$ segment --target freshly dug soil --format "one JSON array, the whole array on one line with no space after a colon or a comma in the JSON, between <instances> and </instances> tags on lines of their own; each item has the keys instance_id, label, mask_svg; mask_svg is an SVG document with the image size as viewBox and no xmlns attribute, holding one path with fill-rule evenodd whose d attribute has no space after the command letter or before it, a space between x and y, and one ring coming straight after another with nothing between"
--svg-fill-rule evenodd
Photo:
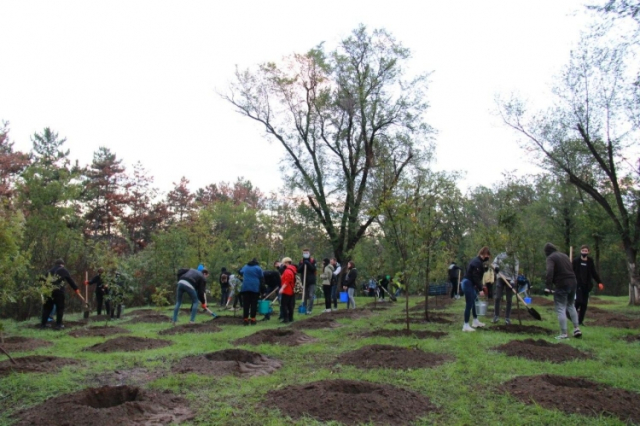
<instances>
[{"instance_id":1,"label":"freshly dug soil","mask_svg":"<svg viewBox=\"0 0 640 426\"><path fill-rule=\"evenodd\" d=\"M624 422L633 423L640 423L640 411L638 405L640 394L583 379L578 377L569 377L550 375L517 377L503 384L500 389L507 392L526 404L536 404L548 409L557 409L566 413L595 417L604 414L615 417Z\"/></svg>"},{"instance_id":2,"label":"freshly dug soil","mask_svg":"<svg viewBox=\"0 0 640 426\"><path fill-rule=\"evenodd\" d=\"M131 332L126 329L120 327L112 326L98 326L92 327L71 331L68 335L76 338L80 337L105 337L117 334L126 334Z\"/></svg>"},{"instance_id":3,"label":"freshly dug soil","mask_svg":"<svg viewBox=\"0 0 640 426\"><path fill-rule=\"evenodd\" d=\"M371 302L364 305L365 310L366 309L373 310L385 310L393 306L389 301L380 301L376 302Z\"/></svg>"},{"instance_id":4,"label":"freshly dug soil","mask_svg":"<svg viewBox=\"0 0 640 426\"><path fill-rule=\"evenodd\" d=\"M228 349L197 356L192 356L181 359L171 370L176 373L196 373L200 375L211 375L216 376L233 375L245 377L267 375L273 373L282 366L280 361L265 356L258 353L239 349Z\"/></svg>"},{"instance_id":5,"label":"freshly dug soil","mask_svg":"<svg viewBox=\"0 0 640 426\"><path fill-rule=\"evenodd\" d=\"M420 339L433 338L438 339L447 335L449 333L441 332L436 332L425 330L412 330L408 331L408 333L406 329L379 329L356 335L359 337L414 337Z\"/></svg>"},{"instance_id":6,"label":"freshly dug soil","mask_svg":"<svg viewBox=\"0 0 640 426\"><path fill-rule=\"evenodd\" d=\"M16 352L29 351L44 347L47 347L53 345L53 343L49 341L40 339L29 338L17 336L13 336L9 337L4 337L4 344L0 345L9 353Z\"/></svg>"},{"instance_id":7,"label":"freshly dug soil","mask_svg":"<svg viewBox=\"0 0 640 426\"><path fill-rule=\"evenodd\" d=\"M171 345L172 341L158 339L146 338L131 336L125 336L121 337L117 337L94 345L84 349L86 351L102 353L117 352L130 352L155 349Z\"/></svg>"},{"instance_id":8,"label":"freshly dug soil","mask_svg":"<svg viewBox=\"0 0 640 426\"><path fill-rule=\"evenodd\" d=\"M417 418L437 410L427 397L413 391L389 385L362 381L344 380L325 380L299 385L294 385L281 389L269 392L266 397L266 406L279 408L284 415L298 420L304 416L309 416L323 422L335 421L348 425L355 425L367 422L379 425L400 425L409 424Z\"/></svg>"},{"instance_id":9,"label":"freshly dug soil","mask_svg":"<svg viewBox=\"0 0 640 426\"><path fill-rule=\"evenodd\" d=\"M134 318L128 322L128 324L143 323L169 323L171 320L171 318L165 315L161 314L153 313L143 315L139 315Z\"/></svg>"},{"instance_id":10,"label":"freshly dug soil","mask_svg":"<svg viewBox=\"0 0 640 426\"><path fill-rule=\"evenodd\" d=\"M50 399L39 405L16 413L13 417L18 419L17 425L72 425L76 426L85 425L89 426L134 425L159 425L179 423L193 419L195 415L190 409L186 400L173 394L168 391L160 392L151 391L129 386L120 386L116 387L107 386L98 388L88 388L76 393L63 395Z\"/></svg>"},{"instance_id":11,"label":"freshly dug soil","mask_svg":"<svg viewBox=\"0 0 640 426\"><path fill-rule=\"evenodd\" d=\"M553 296L534 296L533 298L532 296L532 301L531 306L535 308L537 306L554 306ZM515 300L514 303L515 305Z\"/></svg>"},{"instance_id":12,"label":"freshly dug soil","mask_svg":"<svg viewBox=\"0 0 640 426\"><path fill-rule=\"evenodd\" d=\"M172 335L186 333L212 333L221 331L222 329L218 327L214 321L207 321L209 322L204 322L192 324L187 323L187 324L178 325L165 330L160 331L158 334L163 335Z\"/></svg>"},{"instance_id":13,"label":"freshly dug soil","mask_svg":"<svg viewBox=\"0 0 640 426\"><path fill-rule=\"evenodd\" d=\"M527 339L523 340L514 340L493 349L511 356L522 357L537 361L546 361L554 363L561 363L577 359L583 360L592 358L591 355L574 348L571 346L563 343L553 344L541 339L536 340L532 339Z\"/></svg>"},{"instance_id":14,"label":"freshly dug soil","mask_svg":"<svg viewBox=\"0 0 640 426\"><path fill-rule=\"evenodd\" d=\"M0 362L0 377L8 375L12 372L25 373L33 372L40 373L49 373L54 372L64 366L78 364L79 362L70 358L61 358L50 356L26 356L28 357L14 358L17 364L15 365L8 359Z\"/></svg>"},{"instance_id":15,"label":"freshly dug soil","mask_svg":"<svg viewBox=\"0 0 640 426\"><path fill-rule=\"evenodd\" d=\"M89 322L104 322L109 321L114 319L116 318L109 318L111 317L106 315L102 314L104 315L94 315L89 317Z\"/></svg>"},{"instance_id":16,"label":"freshly dug soil","mask_svg":"<svg viewBox=\"0 0 640 426\"><path fill-rule=\"evenodd\" d=\"M318 315L302 320L293 322L290 327L294 329L312 329L335 328L342 326L335 321L331 316L327 315Z\"/></svg>"},{"instance_id":17,"label":"freshly dug soil","mask_svg":"<svg viewBox=\"0 0 640 426\"><path fill-rule=\"evenodd\" d=\"M288 328L281 328L279 329L268 329L259 331L251 335L235 340L234 344L239 345L247 344L251 345L270 344L278 344L288 346L295 346L315 341L315 339L299 331Z\"/></svg>"},{"instance_id":18,"label":"freshly dug soil","mask_svg":"<svg viewBox=\"0 0 640 426\"><path fill-rule=\"evenodd\" d=\"M513 324L507 325L487 326L478 330L486 330L504 332L508 333L523 334L542 334L549 335L553 334L553 331L549 329L537 326L525 325Z\"/></svg>"},{"instance_id":19,"label":"freshly dug soil","mask_svg":"<svg viewBox=\"0 0 640 426\"><path fill-rule=\"evenodd\" d=\"M363 347L355 351L348 352L341 355L336 359L339 363L353 366L364 369L386 368L401 369L430 368L435 367L453 359L453 357L448 355L436 353L425 352L419 349L402 347L389 345L373 345Z\"/></svg>"},{"instance_id":20,"label":"freshly dug soil","mask_svg":"<svg viewBox=\"0 0 640 426\"><path fill-rule=\"evenodd\" d=\"M140 367L124 370L116 370L108 372L102 372L88 376L85 382L92 385L105 386L117 386L128 385L141 386L155 379L162 374L157 371L151 371Z\"/></svg>"},{"instance_id":21,"label":"freshly dug soil","mask_svg":"<svg viewBox=\"0 0 640 426\"><path fill-rule=\"evenodd\" d=\"M633 343L640 342L640 335L627 335L629 336L625 336L624 339L625 340L630 343Z\"/></svg>"},{"instance_id":22,"label":"freshly dug soil","mask_svg":"<svg viewBox=\"0 0 640 426\"><path fill-rule=\"evenodd\" d=\"M434 309L438 310L445 309L449 307L453 304L453 300L455 300L448 297L438 297L437 301L434 297L429 297L429 310ZM409 312L424 312L425 302L421 301L414 306L409 308ZM399 302L402 306L403 302L399 298ZM406 312L406 309L403 309L403 312Z\"/></svg>"},{"instance_id":23,"label":"freshly dug soil","mask_svg":"<svg viewBox=\"0 0 640 426\"><path fill-rule=\"evenodd\" d=\"M409 317L410 324L431 324L435 323L442 324L450 324L454 322L454 314L435 314L429 313L429 322L425 321L424 315L415 316L415 315ZM406 324L406 316L402 316L388 321L393 324Z\"/></svg>"},{"instance_id":24,"label":"freshly dug soil","mask_svg":"<svg viewBox=\"0 0 640 426\"><path fill-rule=\"evenodd\" d=\"M240 325L240 326L244 325L242 315L240 315L236 317L230 316L219 316L214 320L211 321L215 323L215 325Z\"/></svg>"},{"instance_id":25,"label":"freshly dug soil","mask_svg":"<svg viewBox=\"0 0 640 426\"><path fill-rule=\"evenodd\" d=\"M589 298L589 302L590 304L603 305L612 305L615 303L613 302L608 300L604 300L597 297L591 297Z\"/></svg>"},{"instance_id":26,"label":"freshly dug soil","mask_svg":"<svg viewBox=\"0 0 640 426\"><path fill-rule=\"evenodd\" d=\"M621 314L620 314L595 307L590 307L587 311L585 320L589 326L597 326L621 328L628 329L640 328L640 318L634 318Z\"/></svg>"}]
</instances>

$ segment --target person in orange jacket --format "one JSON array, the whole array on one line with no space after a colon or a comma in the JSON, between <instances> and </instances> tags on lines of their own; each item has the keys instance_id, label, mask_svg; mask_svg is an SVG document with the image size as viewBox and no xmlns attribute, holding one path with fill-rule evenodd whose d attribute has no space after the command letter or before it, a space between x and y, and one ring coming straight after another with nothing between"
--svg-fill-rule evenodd
<instances>
[{"instance_id":1,"label":"person in orange jacket","mask_svg":"<svg viewBox=\"0 0 640 426\"><path fill-rule=\"evenodd\" d=\"M292 258L286 257L281 260L284 267L281 278L281 287L279 291L281 297L281 301L283 309L283 317L282 322L285 323L293 322L293 315L295 307L295 288L297 269L292 263Z\"/></svg>"}]
</instances>

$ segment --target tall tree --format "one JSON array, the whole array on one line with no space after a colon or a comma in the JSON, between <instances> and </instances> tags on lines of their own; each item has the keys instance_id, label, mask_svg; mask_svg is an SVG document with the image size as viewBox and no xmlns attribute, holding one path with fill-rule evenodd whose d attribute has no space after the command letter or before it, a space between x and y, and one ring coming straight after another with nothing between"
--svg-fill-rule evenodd
<instances>
[{"instance_id":1,"label":"tall tree","mask_svg":"<svg viewBox=\"0 0 640 426\"><path fill-rule=\"evenodd\" d=\"M170 213L170 222L174 223L176 222L181 223L189 218L195 207L194 203L195 199L195 195L188 189L189 180L183 176L178 184L174 183L174 189L167 194L167 207Z\"/></svg>"},{"instance_id":2,"label":"tall tree","mask_svg":"<svg viewBox=\"0 0 640 426\"><path fill-rule=\"evenodd\" d=\"M15 190L15 184L16 180L19 175L29 163L29 157L25 154L18 151L14 151L13 144L9 138L9 130L7 121L0 124L0 198L5 197L11 197Z\"/></svg>"},{"instance_id":3,"label":"tall tree","mask_svg":"<svg viewBox=\"0 0 640 426\"><path fill-rule=\"evenodd\" d=\"M374 220L385 197L395 189L399 179L412 161L420 162L425 154L431 130L424 120L427 104L425 95L427 75L421 74L414 78L406 78L406 67L411 53L384 30L369 31L361 25L333 51L327 53L322 44L303 54L295 54L285 59L283 66L272 63L262 64L257 71L236 71L236 80L223 98L235 106L239 113L261 124L269 137L279 142L286 151L285 177L291 185L306 194L307 200L330 238L336 258L343 263Z\"/></svg>"},{"instance_id":4,"label":"tall tree","mask_svg":"<svg viewBox=\"0 0 640 426\"><path fill-rule=\"evenodd\" d=\"M132 245L132 250L134 253L143 248L150 242L152 231L161 225L153 216L153 202L157 195L158 191L153 186L153 179L139 161L133 167L133 173L129 178L128 187L127 207L126 212L123 218L123 224L127 231L128 237Z\"/></svg>"}]
</instances>

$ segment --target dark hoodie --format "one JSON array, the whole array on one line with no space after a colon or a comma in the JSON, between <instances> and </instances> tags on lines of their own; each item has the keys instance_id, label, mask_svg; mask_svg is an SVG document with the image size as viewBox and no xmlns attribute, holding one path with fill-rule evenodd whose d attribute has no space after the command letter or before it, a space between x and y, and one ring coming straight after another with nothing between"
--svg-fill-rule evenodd
<instances>
[{"instance_id":1,"label":"dark hoodie","mask_svg":"<svg viewBox=\"0 0 640 426\"><path fill-rule=\"evenodd\" d=\"M566 254L559 252L553 244L547 243L544 248L545 253L547 257L546 262L546 288L552 289L554 285L556 290L567 290L576 288L576 278L572 266L572 262Z\"/></svg>"},{"instance_id":2,"label":"dark hoodie","mask_svg":"<svg viewBox=\"0 0 640 426\"><path fill-rule=\"evenodd\" d=\"M199 301L204 304L206 299L204 298L206 287L206 281L202 272L192 268L186 272L179 276L179 281L185 281L192 285L197 294Z\"/></svg>"}]
</instances>

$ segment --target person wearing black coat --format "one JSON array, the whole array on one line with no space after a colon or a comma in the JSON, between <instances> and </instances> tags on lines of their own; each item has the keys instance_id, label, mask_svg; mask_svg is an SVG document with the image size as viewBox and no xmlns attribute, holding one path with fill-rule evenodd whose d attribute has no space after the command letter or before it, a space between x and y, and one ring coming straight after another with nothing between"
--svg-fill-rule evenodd
<instances>
[{"instance_id":1,"label":"person wearing black coat","mask_svg":"<svg viewBox=\"0 0 640 426\"><path fill-rule=\"evenodd\" d=\"M355 310L356 306L355 299L355 294L358 272L353 261L349 261L347 265L347 274L343 283L343 289L348 292L348 298L347 309L349 309L351 305Z\"/></svg>"},{"instance_id":2,"label":"person wearing black coat","mask_svg":"<svg viewBox=\"0 0 640 426\"><path fill-rule=\"evenodd\" d=\"M588 304L589 294L593 288L593 283L592 279L601 284L601 280L596 270L594 262L592 258L588 256L589 252L589 248L586 244L581 247L581 256L573 259L572 265L574 273L576 277L577 284L575 306L578 313L579 325L583 325L584 320Z\"/></svg>"},{"instance_id":3,"label":"person wearing black coat","mask_svg":"<svg viewBox=\"0 0 640 426\"><path fill-rule=\"evenodd\" d=\"M459 299L460 297L458 293L459 282L460 282L462 275L462 269L453 261L448 268L448 277L451 284L451 288L450 297L452 298Z\"/></svg>"},{"instance_id":4,"label":"person wearing black coat","mask_svg":"<svg viewBox=\"0 0 640 426\"><path fill-rule=\"evenodd\" d=\"M82 299L79 289L77 285L70 275L69 271L64 266L64 262L61 258L54 262L54 265L47 273L48 278L52 280L53 289L51 294L46 300L43 307L41 322L41 328L45 328L50 314L54 306L56 307L56 329L62 329L65 327L62 323L65 305L65 283L69 284L77 295Z\"/></svg>"},{"instance_id":5,"label":"person wearing black coat","mask_svg":"<svg viewBox=\"0 0 640 426\"><path fill-rule=\"evenodd\" d=\"M199 301L204 309L208 308L205 300L206 280L209 274L208 269L203 269L202 272L195 269L182 269L178 271L178 277L176 303L174 310L173 321L174 325L176 323L184 292L190 295L192 303L190 322L194 324L196 315L197 313L198 303Z\"/></svg>"},{"instance_id":6,"label":"person wearing black coat","mask_svg":"<svg viewBox=\"0 0 640 426\"><path fill-rule=\"evenodd\" d=\"M111 308L111 304L109 299L104 297L109 295L109 290L107 285L103 281L102 276L104 272L104 268L98 268L97 273L91 280L85 283L85 285L96 285L95 293L96 297L97 309L97 315L101 315L102 311L103 303L105 306L107 315L111 314L112 319L113 315Z\"/></svg>"},{"instance_id":7,"label":"person wearing black coat","mask_svg":"<svg viewBox=\"0 0 640 426\"><path fill-rule=\"evenodd\" d=\"M475 305L475 301L478 295L483 296L483 291L482 280L484 273L484 263L490 259L491 254L489 248L485 246L478 252L478 256L472 259L469 264L461 284L461 288L465 296L464 324L462 330L466 332L475 331L475 327L484 327L484 324L478 320ZM471 313L473 314L473 324L469 325Z\"/></svg>"},{"instance_id":8,"label":"person wearing black coat","mask_svg":"<svg viewBox=\"0 0 640 426\"><path fill-rule=\"evenodd\" d=\"M303 259L298 264L297 271L303 281L305 281L304 298L302 305L306 307L307 314L311 314L313 307L316 288L316 275L317 267L316 260L312 257L311 257L309 249L303 249Z\"/></svg>"},{"instance_id":9,"label":"person wearing black coat","mask_svg":"<svg viewBox=\"0 0 640 426\"><path fill-rule=\"evenodd\" d=\"M556 339L564 339L568 338L567 317L568 314L574 326L573 336L577 338L582 338L582 333L579 327L578 315L575 308L575 299L577 283L575 275L573 271L572 262L566 254L559 252L555 246L551 243L547 243L544 248L546 259L546 270L545 291L553 292L554 298L554 306L558 318L561 334L556 337Z\"/></svg>"}]
</instances>

